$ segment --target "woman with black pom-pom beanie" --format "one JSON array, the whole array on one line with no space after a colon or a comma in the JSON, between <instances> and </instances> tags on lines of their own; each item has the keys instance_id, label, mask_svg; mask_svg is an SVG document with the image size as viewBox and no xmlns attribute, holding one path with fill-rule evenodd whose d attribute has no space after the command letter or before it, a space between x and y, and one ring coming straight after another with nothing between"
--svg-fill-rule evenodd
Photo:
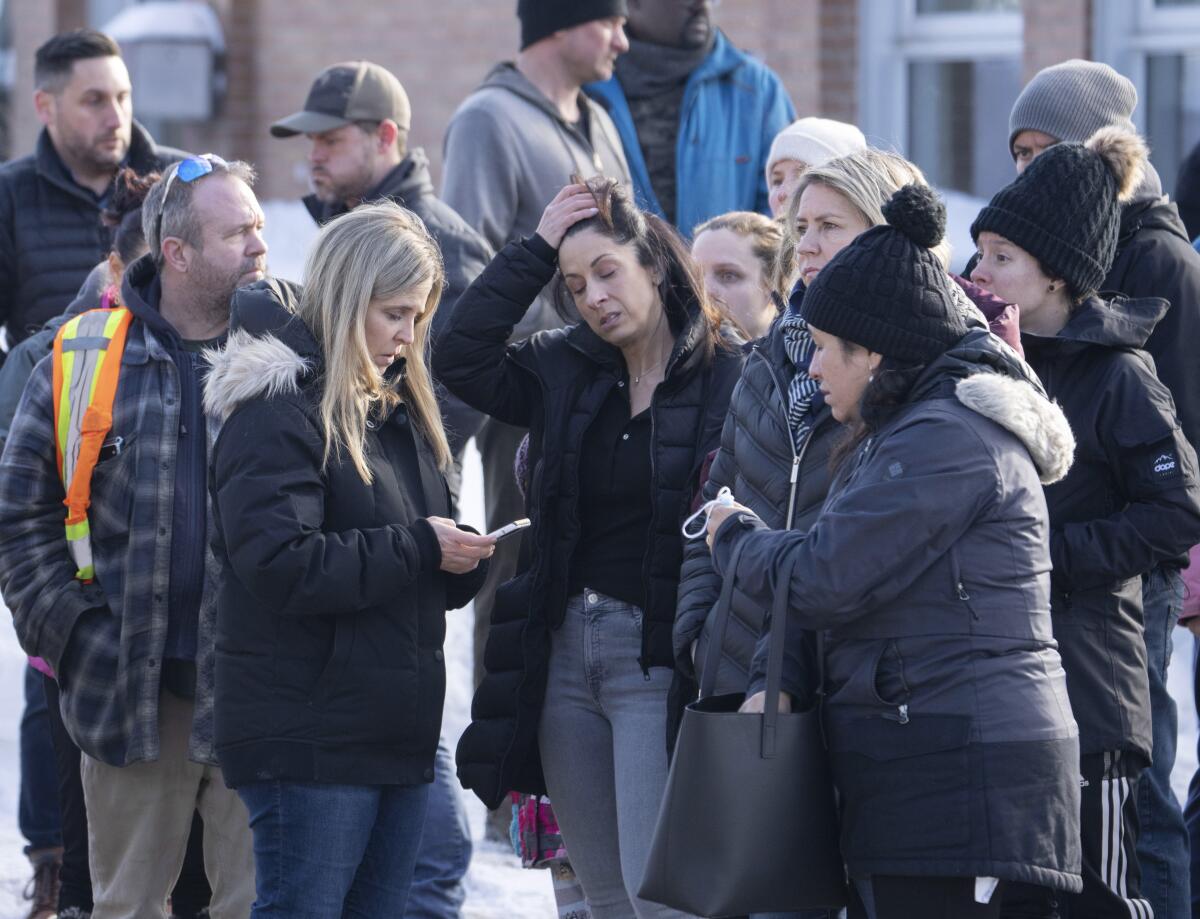
<instances>
[{"instance_id":1,"label":"woman with black pom-pom beanie","mask_svg":"<svg viewBox=\"0 0 1200 919\"><path fill-rule=\"evenodd\" d=\"M999 916L1007 890L1024 883L1071 891L1080 889L1078 735L1050 625L1048 521L1040 485L1065 476L1074 448L1067 422L1014 351L964 316L945 270L930 250L944 236L945 208L930 189L910 184L895 194L883 211L888 223L865 231L826 265L810 285L801 308L817 348L810 369L834 414L849 430L826 505L808 533L770 529L746 507L713 508L707 526L715 567L742 592L769 610L776 590L788 590L789 610L784 690L799 701L808 696L792 637L811 629L824 634L825 722L831 766L842 806L842 850L857 898L850 916L874 919L970 919ZM746 711L762 711L766 648L760 640Z\"/></svg>"},{"instance_id":2,"label":"woman with black pom-pom beanie","mask_svg":"<svg viewBox=\"0 0 1200 919\"><path fill-rule=\"evenodd\" d=\"M1200 504L1196 456L1181 430L1170 393L1156 375L1153 361L1141 349L1169 305L1159 298L1109 301L1095 295L1110 270L1118 242L1122 205L1140 182L1147 149L1139 137L1117 128L1103 128L1084 143L1060 143L1042 153L982 210L970 229L981 253L971 278L1005 300L1019 302L1023 350L1051 396L1060 404L1078 439L1077 459L1067 478L1045 489L1050 525L1052 619L1079 728L1083 785L1081 822L1084 890L1067 901L1071 916L1106 917L1152 916L1151 901L1143 896L1136 848L1139 826L1135 812L1140 776L1152 758L1152 726L1141 576L1154 571L1178 611L1183 591L1177 568L1200 538Z\"/></svg>"}]
</instances>

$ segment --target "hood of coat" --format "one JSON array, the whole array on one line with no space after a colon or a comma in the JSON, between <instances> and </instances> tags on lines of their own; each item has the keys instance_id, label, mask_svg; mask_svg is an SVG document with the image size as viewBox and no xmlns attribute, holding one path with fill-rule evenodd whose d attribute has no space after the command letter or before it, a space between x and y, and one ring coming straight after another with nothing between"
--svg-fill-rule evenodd
<instances>
[{"instance_id":1,"label":"hood of coat","mask_svg":"<svg viewBox=\"0 0 1200 919\"><path fill-rule=\"evenodd\" d=\"M1110 299L1093 296L1086 300L1077 308L1065 327L1055 336L1039 336L1028 332L1023 334L1023 342L1027 351L1038 354L1076 350L1093 345L1124 349L1143 348L1156 326L1168 309L1170 303L1164 299L1151 297L1132 299L1117 297Z\"/></svg>"},{"instance_id":2,"label":"hood of coat","mask_svg":"<svg viewBox=\"0 0 1200 919\"><path fill-rule=\"evenodd\" d=\"M512 62L501 62L493 68L478 88L498 88L512 93L538 108L558 123L567 126L560 113L550 100L527 78L522 74ZM588 97L581 91L579 95L581 105L585 104Z\"/></svg>"},{"instance_id":3,"label":"hood of coat","mask_svg":"<svg viewBox=\"0 0 1200 919\"><path fill-rule=\"evenodd\" d=\"M365 194L363 200L367 203L390 200L404 207L413 208L410 203L426 196L432 196L434 192L427 156L422 148L414 148L383 178L379 184ZM310 194L302 200L306 208L317 224L323 224L348 211L343 203L331 204L324 203L315 195Z\"/></svg>"},{"instance_id":4,"label":"hood of coat","mask_svg":"<svg viewBox=\"0 0 1200 919\"><path fill-rule=\"evenodd\" d=\"M910 402L950 394L966 407L1011 432L1023 443L1032 458L1043 484L1050 484L1065 477L1074 458L1075 440L1065 416L1056 403L1050 401L1035 372L1013 349L986 330L973 329L929 366L914 386L909 398Z\"/></svg>"},{"instance_id":5,"label":"hood of coat","mask_svg":"<svg viewBox=\"0 0 1200 919\"><path fill-rule=\"evenodd\" d=\"M1178 210L1177 204L1160 193L1158 196L1136 197L1122 208L1120 232L1118 243L1118 253L1141 229L1153 229L1175 234L1190 244L1191 240Z\"/></svg>"},{"instance_id":6,"label":"hood of coat","mask_svg":"<svg viewBox=\"0 0 1200 919\"><path fill-rule=\"evenodd\" d=\"M321 363L321 351L315 338L295 313L302 290L300 285L269 277L237 291L233 299L229 337L224 348L206 353L209 370L205 385L204 408L209 417L222 423L240 405L252 399L299 391L302 378L318 369Z\"/></svg>"}]
</instances>

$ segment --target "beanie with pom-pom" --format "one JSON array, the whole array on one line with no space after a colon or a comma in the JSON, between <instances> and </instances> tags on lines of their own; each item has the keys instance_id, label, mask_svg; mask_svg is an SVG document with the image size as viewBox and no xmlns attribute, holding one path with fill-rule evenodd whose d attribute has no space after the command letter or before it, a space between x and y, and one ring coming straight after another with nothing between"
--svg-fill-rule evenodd
<instances>
[{"instance_id":1,"label":"beanie with pom-pom","mask_svg":"<svg viewBox=\"0 0 1200 919\"><path fill-rule=\"evenodd\" d=\"M946 211L943 203L929 187L912 183L898 190L882 208L887 223L874 227L859 235L822 269L805 292L800 313L810 326L888 357L915 363L930 363L968 333L967 321L949 286L953 283L931 248L940 242L945 232Z\"/></svg>"},{"instance_id":2,"label":"beanie with pom-pom","mask_svg":"<svg viewBox=\"0 0 1200 919\"><path fill-rule=\"evenodd\" d=\"M1139 136L1119 128L1105 127L1097 131L1084 143L1059 143L1045 150L1010 184L998 192L971 225L971 236L977 243L980 233L993 232L1035 257L1050 276L1064 280L1076 297L1095 292L1104 281L1115 257L1123 202L1128 199L1141 180L1147 159L1146 146Z\"/></svg>"}]
</instances>

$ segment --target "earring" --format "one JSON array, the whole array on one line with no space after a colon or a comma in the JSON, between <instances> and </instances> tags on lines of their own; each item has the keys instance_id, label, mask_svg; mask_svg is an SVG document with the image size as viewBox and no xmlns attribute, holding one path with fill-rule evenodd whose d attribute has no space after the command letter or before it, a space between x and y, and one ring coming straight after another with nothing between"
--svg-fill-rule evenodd
<instances>
[{"instance_id":1,"label":"earring","mask_svg":"<svg viewBox=\"0 0 1200 919\"><path fill-rule=\"evenodd\" d=\"M1055 292L1057 289L1057 285L1053 283L1048 285L1047 291L1051 293Z\"/></svg>"},{"instance_id":2,"label":"earring","mask_svg":"<svg viewBox=\"0 0 1200 919\"><path fill-rule=\"evenodd\" d=\"M874 380L874 375L875 374L871 373L868 378L868 383L872 383Z\"/></svg>"}]
</instances>

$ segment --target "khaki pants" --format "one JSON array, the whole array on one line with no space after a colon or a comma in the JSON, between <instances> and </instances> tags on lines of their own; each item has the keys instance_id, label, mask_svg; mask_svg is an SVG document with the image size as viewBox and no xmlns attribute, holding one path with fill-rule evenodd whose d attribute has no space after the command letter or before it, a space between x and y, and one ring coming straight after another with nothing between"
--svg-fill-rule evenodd
<instances>
[{"instance_id":1,"label":"khaki pants","mask_svg":"<svg viewBox=\"0 0 1200 919\"><path fill-rule=\"evenodd\" d=\"M165 919L167 898L182 868L194 812L198 810L204 825L203 849L206 872L213 891L210 909L213 919L247 919L255 893L253 849L247 811L237 794L225 786L219 768L188 761L187 750L194 705L164 691L159 702L160 758L156 761L121 767L110 766L83 754L80 768L89 824L90 867L94 894L93 919Z\"/></svg>"}]
</instances>

